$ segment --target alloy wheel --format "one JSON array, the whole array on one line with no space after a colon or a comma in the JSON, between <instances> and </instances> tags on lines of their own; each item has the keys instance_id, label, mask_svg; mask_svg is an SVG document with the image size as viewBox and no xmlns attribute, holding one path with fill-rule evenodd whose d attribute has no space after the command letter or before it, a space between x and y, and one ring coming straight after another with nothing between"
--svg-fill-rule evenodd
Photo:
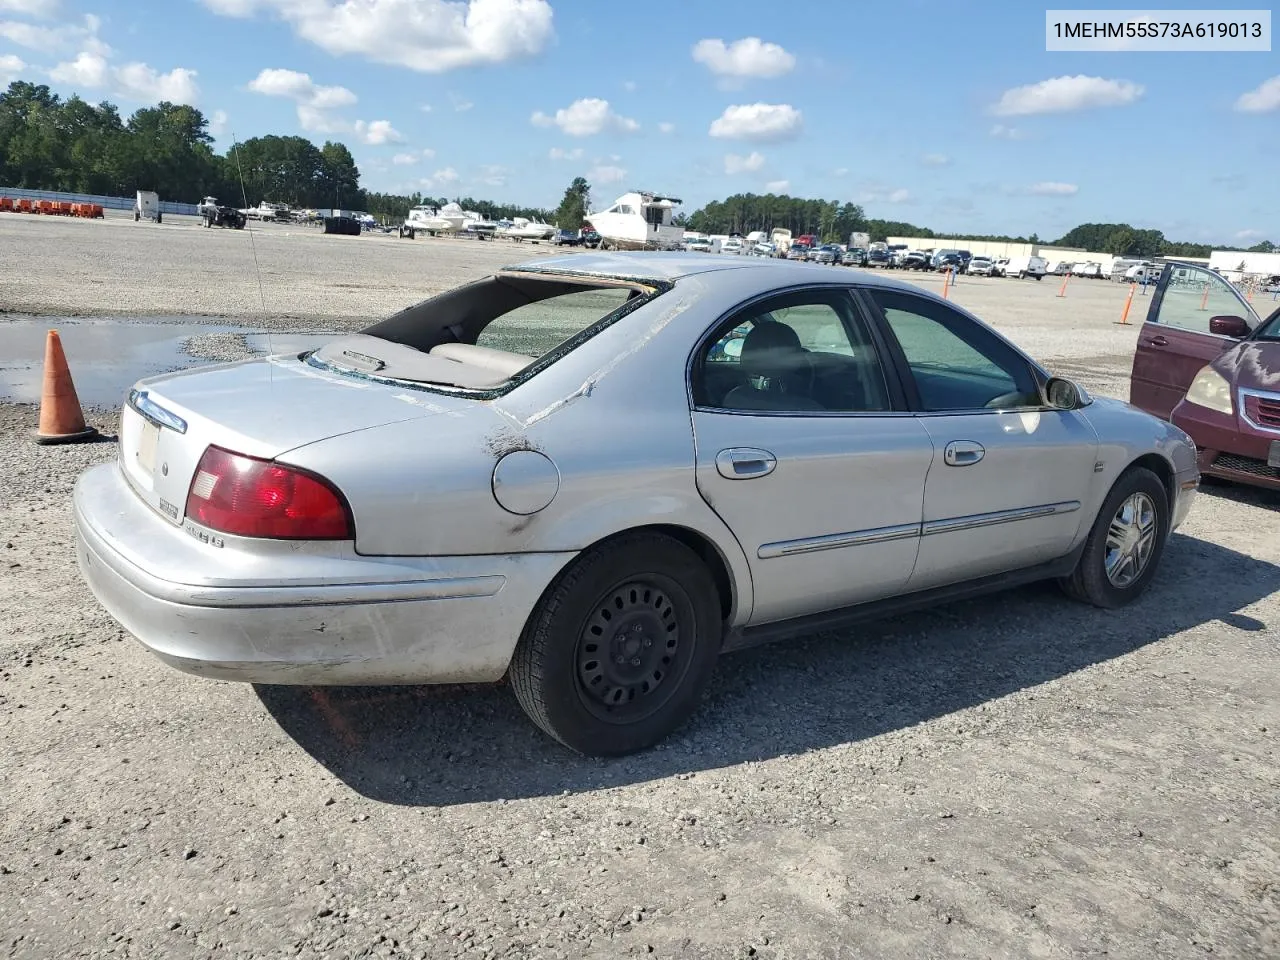
<instances>
[{"instance_id":1,"label":"alloy wheel","mask_svg":"<svg viewBox=\"0 0 1280 960\"><path fill-rule=\"evenodd\" d=\"M1111 520L1105 544L1104 563L1108 579L1113 586L1124 589L1134 583L1145 571L1153 553L1157 535L1157 512L1154 502L1146 493L1135 492L1124 500Z\"/></svg>"}]
</instances>

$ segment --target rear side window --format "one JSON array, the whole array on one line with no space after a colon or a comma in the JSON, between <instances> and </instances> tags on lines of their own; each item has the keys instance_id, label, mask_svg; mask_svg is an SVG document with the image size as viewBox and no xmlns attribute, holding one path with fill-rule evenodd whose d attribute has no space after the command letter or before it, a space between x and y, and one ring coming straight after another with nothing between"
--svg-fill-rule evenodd
<instances>
[{"instance_id":1,"label":"rear side window","mask_svg":"<svg viewBox=\"0 0 1280 960\"><path fill-rule=\"evenodd\" d=\"M786 294L748 307L724 323L696 359L692 386L695 405L737 412L814 413L864 413L888 411L892 406L884 370L867 326L846 293L827 289Z\"/></svg>"}]
</instances>

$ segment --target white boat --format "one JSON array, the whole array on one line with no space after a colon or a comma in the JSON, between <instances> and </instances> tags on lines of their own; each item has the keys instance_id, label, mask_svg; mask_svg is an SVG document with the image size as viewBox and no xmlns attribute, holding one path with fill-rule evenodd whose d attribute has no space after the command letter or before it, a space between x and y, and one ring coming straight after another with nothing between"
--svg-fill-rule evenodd
<instances>
[{"instance_id":1,"label":"white boat","mask_svg":"<svg viewBox=\"0 0 1280 960\"><path fill-rule=\"evenodd\" d=\"M647 192L629 192L618 198L612 206L600 212L589 214L584 228L594 229L601 237L601 249L640 250L679 250L683 243L684 229L672 223L673 209L682 203L679 199L661 196Z\"/></svg>"},{"instance_id":2,"label":"white boat","mask_svg":"<svg viewBox=\"0 0 1280 960\"><path fill-rule=\"evenodd\" d=\"M497 234L499 227L498 222L486 219L477 212L467 211L463 213L462 231L481 239L490 239Z\"/></svg>"},{"instance_id":3,"label":"white boat","mask_svg":"<svg viewBox=\"0 0 1280 960\"><path fill-rule=\"evenodd\" d=\"M526 218L517 217L507 225L498 227L498 235L519 241L528 240L537 241L548 240L555 235L556 230L554 226L537 221L532 221Z\"/></svg>"},{"instance_id":4,"label":"white boat","mask_svg":"<svg viewBox=\"0 0 1280 960\"><path fill-rule=\"evenodd\" d=\"M412 237L419 233L426 233L431 236L439 234L456 234L463 231L469 218L475 218L477 214L466 214L457 203L449 202L439 209L429 206L416 206L411 208L404 222L400 228L400 236Z\"/></svg>"}]
</instances>

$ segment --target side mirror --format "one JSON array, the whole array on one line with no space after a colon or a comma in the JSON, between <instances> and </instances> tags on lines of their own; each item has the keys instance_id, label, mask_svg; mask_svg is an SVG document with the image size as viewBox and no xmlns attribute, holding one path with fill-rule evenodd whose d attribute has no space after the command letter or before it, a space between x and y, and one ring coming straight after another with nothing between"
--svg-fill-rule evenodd
<instances>
[{"instance_id":1,"label":"side mirror","mask_svg":"<svg viewBox=\"0 0 1280 960\"><path fill-rule=\"evenodd\" d=\"M1062 410L1075 410L1087 405L1091 400L1088 394L1079 386L1070 380L1058 377L1053 377L1048 380L1045 389L1045 393L1049 406Z\"/></svg>"},{"instance_id":2,"label":"side mirror","mask_svg":"<svg viewBox=\"0 0 1280 960\"><path fill-rule=\"evenodd\" d=\"M1212 317L1209 322L1209 333L1240 339L1248 336L1250 329L1246 321L1242 317L1231 315L1222 315Z\"/></svg>"}]
</instances>

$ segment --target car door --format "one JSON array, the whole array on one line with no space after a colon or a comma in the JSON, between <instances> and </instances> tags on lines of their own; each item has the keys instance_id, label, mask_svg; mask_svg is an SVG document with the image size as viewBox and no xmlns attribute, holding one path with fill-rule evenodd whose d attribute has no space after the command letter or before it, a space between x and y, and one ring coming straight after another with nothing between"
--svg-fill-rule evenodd
<instances>
[{"instance_id":1,"label":"car door","mask_svg":"<svg viewBox=\"0 0 1280 960\"><path fill-rule=\"evenodd\" d=\"M754 604L749 623L757 624L840 608L902 592L910 578L917 554L925 479L934 455L929 436L917 419L903 410L904 397L873 330L846 288L823 286L764 299L744 306L719 324L695 354L691 369L697 486L702 496L736 534L751 568Z\"/></svg>"},{"instance_id":2,"label":"car door","mask_svg":"<svg viewBox=\"0 0 1280 960\"><path fill-rule=\"evenodd\" d=\"M1174 407L1181 401L1195 376L1201 368L1238 342L1238 338L1215 334L1210 329L1210 320L1216 316L1239 316L1254 330L1260 320L1245 299L1219 274L1197 265L1171 263L1166 266L1156 288L1140 333L1131 370L1130 403L1167 420Z\"/></svg>"},{"instance_id":3,"label":"car door","mask_svg":"<svg viewBox=\"0 0 1280 960\"><path fill-rule=\"evenodd\" d=\"M908 397L935 448L924 491L921 547L909 587L913 591L1033 566L1066 555L1084 518L1080 509L1094 478L1098 443L1094 430L1079 412L1050 409L1042 401L1040 384L1030 362L992 331L940 300L897 290L870 288L865 293L877 308L906 381Z\"/></svg>"}]
</instances>

